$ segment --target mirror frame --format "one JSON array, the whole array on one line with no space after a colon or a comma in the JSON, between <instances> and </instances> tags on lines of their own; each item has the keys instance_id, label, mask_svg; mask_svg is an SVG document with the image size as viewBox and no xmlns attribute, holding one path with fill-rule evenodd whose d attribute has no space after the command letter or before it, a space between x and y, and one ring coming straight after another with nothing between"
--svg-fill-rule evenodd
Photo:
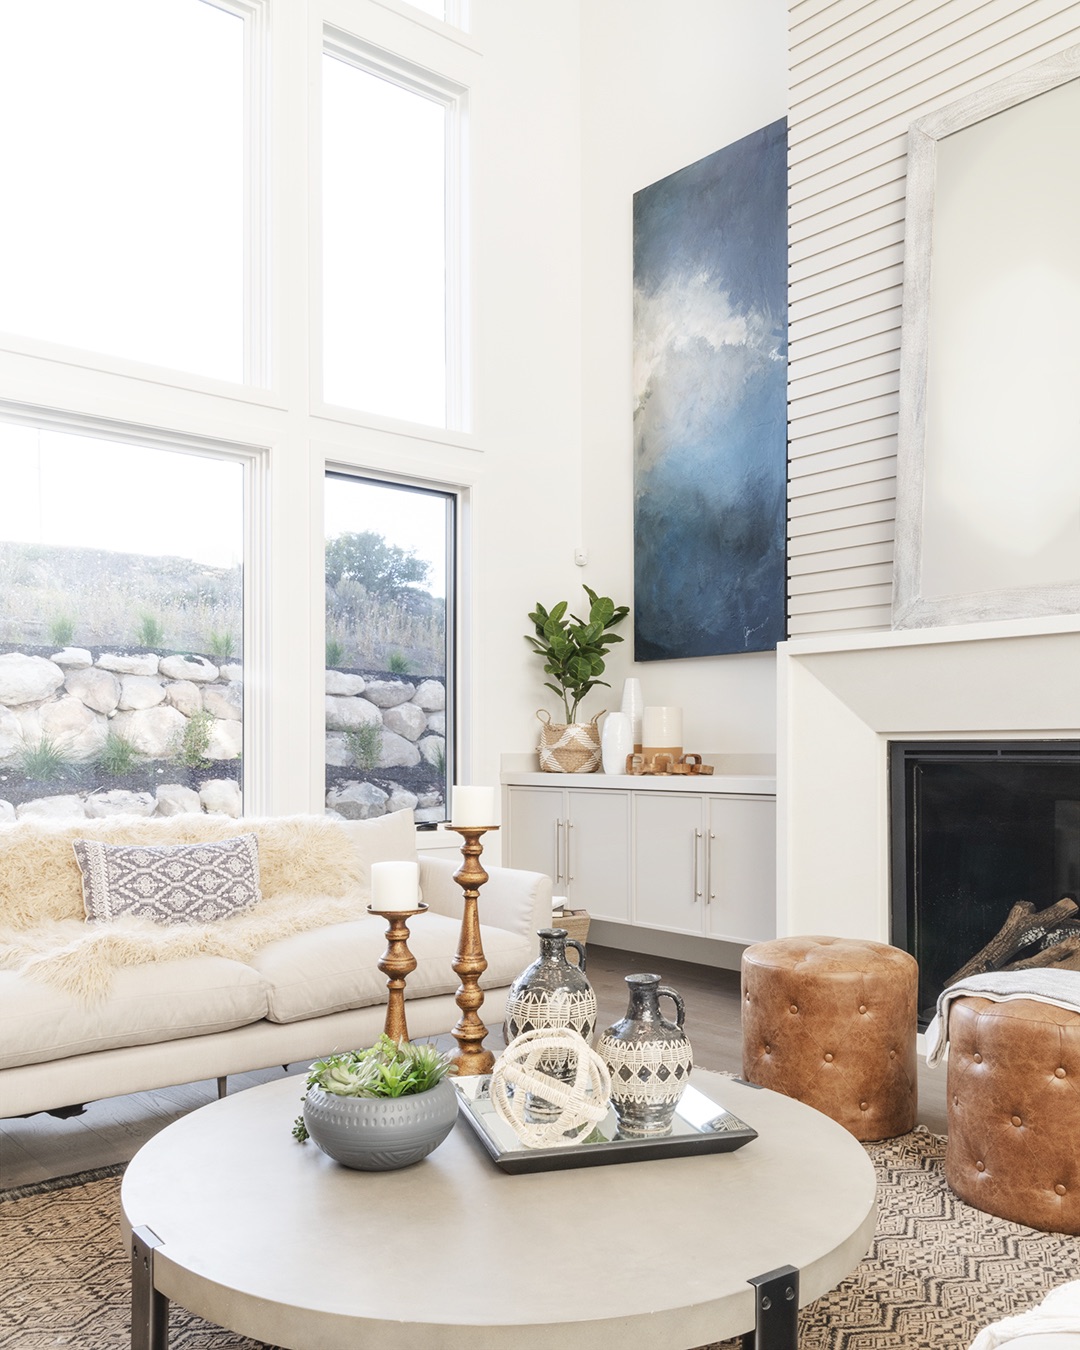
<instances>
[{"instance_id":1,"label":"mirror frame","mask_svg":"<svg viewBox=\"0 0 1080 1350\"><path fill-rule=\"evenodd\" d=\"M1027 100L1080 77L1080 48L1079 44L912 122L908 137L904 275L903 286L892 613L892 629L922 628L938 625L1080 613L1080 577L1061 583L926 598L921 594L923 503L924 495L932 253L938 141Z\"/></svg>"}]
</instances>

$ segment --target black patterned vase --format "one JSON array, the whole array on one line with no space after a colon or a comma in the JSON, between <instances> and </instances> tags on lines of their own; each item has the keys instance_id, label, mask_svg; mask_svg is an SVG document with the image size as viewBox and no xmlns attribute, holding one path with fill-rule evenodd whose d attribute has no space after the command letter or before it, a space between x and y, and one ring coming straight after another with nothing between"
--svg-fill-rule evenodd
<instances>
[{"instance_id":1,"label":"black patterned vase","mask_svg":"<svg viewBox=\"0 0 1080 1350\"><path fill-rule=\"evenodd\" d=\"M609 1069L612 1083L612 1102L618 1121L620 1136L654 1136L670 1133L676 1107L689 1078L693 1062L691 1044L682 1028L685 1015L684 1002L676 991L661 984L658 974L633 974L625 977L630 993L627 1015L602 1033L595 1048ZM663 995L675 1002L676 1022L669 1021L660 1013L659 1000Z\"/></svg>"},{"instance_id":2,"label":"black patterned vase","mask_svg":"<svg viewBox=\"0 0 1080 1350\"><path fill-rule=\"evenodd\" d=\"M571 1028L590 1043L595 1029L597 1008L596 996L585 974L586 952L583 944L569 937L565 928L538 929L540 956L519 975L510 988L506 1005L504 1032L507 1044L523 1032L547 1028ZM536 1066L542 1073L561 1081L571 1081L573 1068L565 1052L554 1052L539 1060ZM531 1093L528 1114L535 1119L556 1114L558 1109ZM579 962L576 966L567 959L566 946L572 947L578 952Z\"/></svg>"}]
</instances>

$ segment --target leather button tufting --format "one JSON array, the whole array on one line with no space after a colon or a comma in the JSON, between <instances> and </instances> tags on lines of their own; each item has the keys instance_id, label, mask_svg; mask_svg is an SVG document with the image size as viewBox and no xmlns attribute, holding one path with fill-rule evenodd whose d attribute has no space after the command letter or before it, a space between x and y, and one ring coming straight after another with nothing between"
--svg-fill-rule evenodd
<instances>
[{"instance_id":1,"label":"leather button tufting","mask_svg":"<svg viewBox=\"0 0 1080 1350\"><path fill-rule=\"evenodd\" d=\"M1062 1067L1058 1067L1055 1071L1055 1076L1060 1079L1066 1077L1066 1070Z\"/></svg>"},{"instance_id":2,"label":"leather button tufting","mask_svg":"<svg viewBox=\"0 0 1080 1350\"><path fill-rule=\"evenodd\" d=\"M827 1051L824 1056L825 1061L830 1063L833 1062L833 1054Z\"/></svg>"},{"instance_id":3,"label":"leather button tufting","mask_svg":"<svg viewBox=\"0 0 1080 1350\"><path fill-rule=\"evenodd\" d=\"M764 1054L771 1054L771 1045L767 1044L764 1047Z\"/></svg>"},{"instance_id":4,"label":"leather button tufting","mask_svg":"<svg viewBox=\"0 0 1080 1350\"><path fill-rule=\"evenodd\" d=\"M798 1011L797 1005L793 1004L790 1007L790 1012L795 1015Z\"/></svg>"},{"instance_id":5,"label":"leather button tufting","mask_svg":"<svg viewBox=\"0 0 1080 1350\"><path fill-rule=\"evenodd\" d=\"M1066 1186L1061 1183L1057 1183L1054 1188L1056 1194L1063 1197L1066 1193Z\"/></svg>"},{"instance_id":6,"label":"leather button tufting","mask_svg":"<svg viewBox=\"0 0 1080 1350\"><path fill-rule=\"evenodd\" d=\"M975 1165L977 1171L981 1172L985 1170L985 1165L983 1161L978 1160Z\"/></svg>"},{"instance_id":7,"label":"leather button tufting","mask_svg":"<svg viewBox=\"0 0 1080 1350\"><path fill-rule=\"evenodd\" d=\"M975 1052L972 1057L974 1063L982 1063L982 1056L979 1052Z\"/></svg>"},{"instance_id":8,"label":"leather button tufting","mask_svg":"<svg viewBox=\"0 0 1080 1350\"><path fill-rule=\"evenodd\" d=\"M1011 1118L1011 1122L1014 1127L1020 1127L1022 1123L1020 1116L1013 1115Z\"/></svg>"},{"instance_id":9,"label":"leather button tufting","mask_svg":"<svg viewBox=\"0 0 1080 1350\"><path fill-rule=\"evenodd\" d=\"M868 1011L866 1005L860 1005L858 1010L860 1014L864 1014Z\"/></svg>"},{"instance_id":10,"label":"leather button tufting","mask_svg":"<svg viewBox=\"0 0 1080 1350\"><path fill-rule=\"evenodd\" d=\"M860 1103L860 1110L865 1111L868 1109L868 1104L865 1100Z\"/></svg>"},{"instance_id":11,"label":"leather button tufting","mask_svg":"<svg viewBox=\"0 0 1080 1350\"><path fill-rule=\"evenodd\" d=\"M897 1053L895 1049L891 1049L889 1053L890 1059L895 1059Z\"/></svg>"}]
</instances>

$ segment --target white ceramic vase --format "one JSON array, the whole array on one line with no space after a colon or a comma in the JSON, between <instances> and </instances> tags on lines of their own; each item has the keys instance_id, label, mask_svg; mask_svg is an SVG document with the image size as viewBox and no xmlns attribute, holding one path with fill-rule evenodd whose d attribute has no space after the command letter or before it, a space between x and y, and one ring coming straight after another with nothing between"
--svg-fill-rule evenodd
<instances>
[{"instance_id":1,"label":"white ceramic vase","mask_svg":"<svg viewBox=\"0 0 1080 1350\"><path fill-rule=\"evenodd\" d=\"M609 712L604 722L601 738L602 766L604 774L626 774L626 757L633 752L632 725L630 715L625 712Z\"/></svg>"},{"instance_id":2,"label":"white ceramic vase","mask_svg":"<svg viewBox=\"0 0 1080 1350\"><path fill-rule=\"evenodd\" d=\"M629 677L624 682L621 704L621 711L630 717L631 729L632 751L640 751L642 743L642 718L644 705L640 679Z\"/></svg>"}]
</instances>

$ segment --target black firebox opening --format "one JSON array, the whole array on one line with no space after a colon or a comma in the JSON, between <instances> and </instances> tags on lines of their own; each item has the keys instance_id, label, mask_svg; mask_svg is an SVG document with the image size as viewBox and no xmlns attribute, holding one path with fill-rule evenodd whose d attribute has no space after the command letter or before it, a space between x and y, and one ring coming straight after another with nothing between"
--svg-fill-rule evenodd
<instances>
[{"instance_id":1,"label":"black firebox opening","mask_svg":"<svg viewBox=\"0 0 1080 1350\"><path fill-rule=\"evenodd\" d=\"M1080 903L1080 741L931 742L891 742L889 749L892 943L915 956L919 964L919 1026L926 1027L946 981L999 931L1016 901L1028 900L1040 910L1067 896Z\"/></svg>"}]
</instances>

